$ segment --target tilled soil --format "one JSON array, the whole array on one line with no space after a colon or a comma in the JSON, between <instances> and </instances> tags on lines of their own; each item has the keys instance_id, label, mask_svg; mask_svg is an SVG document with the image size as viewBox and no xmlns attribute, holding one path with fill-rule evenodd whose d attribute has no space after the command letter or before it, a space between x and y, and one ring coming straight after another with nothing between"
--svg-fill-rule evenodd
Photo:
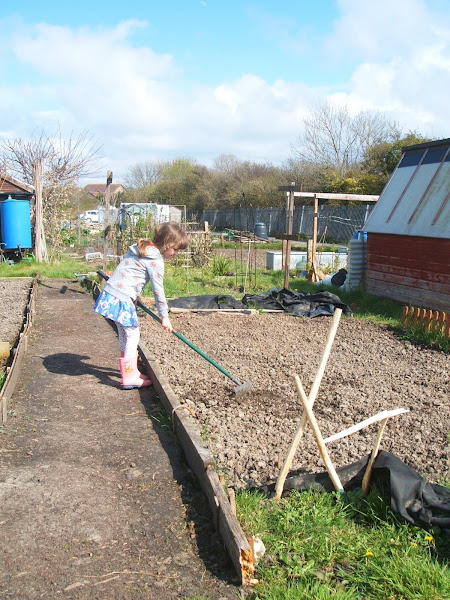
<instances>
[{"instance_id":1,"label":"tilled soil","mask_svg":"<svg viewBox=\"0 0 450 600\"><path fill-rule=\"evenodd\" d=\"M22 326L25 308L27 304L29 291L31 284L33 278L0 278L0 300L1 304L0 317L0 342L9 342L11 348L15 344ZM0 357L0 368L4 365L6 361Z\"/></svg>"},{"instance_id":2,"label":"tilled soil","mask_svg":"<svg viewBox=\"0 0 450 600\"><path fill-rule=\"evenodd\" d=\"M200 429L229 483L238 489L269 484L275 481L301 419L303 410L291 375L298 374L308 395L320 360L331 322L329 316L310 319L277 314L190 313L171 315L172 323L177 330L242 382L252 381L250 393L238 398L233 393L234 384L203 358L174 336L166 333L149 317L142 318L142 339L155 355L175 393L194 412ZM390 328L342 316L315 405L314 411L324 438L382 411L403 407L410 412L389 420L380 447L394 454L433 484L449 477L450 386L449 381L450 356L431 349L424 349L402 340ZM327 446L335 467L349 464L370 453L378 426L373 426ZM292 465L292 470L303 469L312 472L324 470L311 429L307 426Z\"/></svg>"}]
</instances>

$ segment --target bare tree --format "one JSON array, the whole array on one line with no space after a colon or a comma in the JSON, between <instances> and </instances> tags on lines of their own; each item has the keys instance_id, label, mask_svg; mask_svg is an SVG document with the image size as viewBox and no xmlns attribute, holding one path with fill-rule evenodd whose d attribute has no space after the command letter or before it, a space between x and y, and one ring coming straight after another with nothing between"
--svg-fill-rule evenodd
<instances>
[{"instance_id":1,"label":"bare tree","mask_svg":"<svg viewBox=\"0 0 450 600\"><path fill-rule=\"evenodd\" d=\"M381 114L376 112L362 111L353 116L347 106L337 106L328 102L324 102L311 109L310 114L304 121L304 133L298 137L297 142L292 148L295 157L302 162L317 164L321 166L335 169L338 175L343 176L348 170L356 167L363 159L369 149L374 145L384 141L393 141L399 137L400 133L398 126L385 119Z\"/></svg>"},{"instance_id":2,"label":"bare tree","mask_svg":"<svg viewBox=\"0 0 450 600\"><path fill-rule=\"evenodd\" d=\"M58 233L61 223L63 209L79 177L91 175L100 168L101 160L99 153L101 148L95 138L85 130L77 136L64 139L59 128L52 136L42 130L35 132L29 140L17 139L0 141L0 162L4 162L7 171L35 187L34 218L35 254L37 262L48 259L46 237L50 242L52 249L58 249Z\"/></svg>"},{"instance_id":3,"label":"bare tree","mask_svg":"<svg viewBox=\"0 0 450 600\"><path fill-rule=\"evenodd\" d=\"M164 167L164 163L160 162L147 161L145 162L137 163L130 168L125 178L126 186L134 189L145 188L159 182L161 180Z\"/></svg>"}]
</instances>

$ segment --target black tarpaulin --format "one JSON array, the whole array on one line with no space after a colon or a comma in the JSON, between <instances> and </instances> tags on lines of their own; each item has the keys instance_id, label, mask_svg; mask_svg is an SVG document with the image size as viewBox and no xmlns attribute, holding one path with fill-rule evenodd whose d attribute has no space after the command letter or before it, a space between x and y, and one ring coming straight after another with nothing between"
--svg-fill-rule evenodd
<instances>
[{"instance_id":1,"label":"black tarpaulin","mask_svg":"<svg viewBox=\"0 0 450 600\"><path fill-rule=\"evenodd\" d=\"M242 298L242 302L229 295L202 295L178 298L168 302L169 308L200 309L246 309L252 307L269 310L282 310L291 315L307 317L332 316L337 308L341 308L346 316L352 316L352 311L346 304L342 303L338 296L328 291L321 291L314 294L304 293L282 288L273 288L265 292L255 295L247 294Z\"/></svg>"},{"instance_id":2,"label":"black tarpaulin","mask_svg":"<svg viewBox=\"0 0 450 600\"><path fill-rule=\"evenodd\" d=\"M171 300L168 303L169 308L203 309L246 309L247 307L238 300L231 296L227 295L199 295L197 296L184 297Z\"/></svg>"},{"instance_id":3,"label":"black tarpaulin","mask_svg":"<svg viewBox=\"0 0 450 600\"><path fill-rule=\"evenodd\" d=\"M313 294L275 287L263 293L254 295L246 294L242 300L243 304L257 307L263 309L281 309L294 316L312 317L321 316L330 316L334 314L336 308L341 308L344 314L348 316L352 315L352 311L346 304L342 303L338 296L328 291L320 291Z\"/></svg>"},{"instance_id":4,"label":"black tarpaulin","mask_svg":"<svg viewBox=\"0 0 450 600\"><path fill-rule=\"evenodd\" d=\"M391 500L391 509L410 523L428 530L434 527L439 527L444 534L450 536L450 489L434 484L430 484L414 470L401 461L397 456L385 451L380 451L374 463L371 479L371 483L389 491ZM327 491L333 491L334 487L327 472L313 474L300 474L289 477L285 480L284 490L303 490L312 488ZM339 478L345 491L361 487L369 456L356 462L336 469Z\"/></svg>"}]
</instances>

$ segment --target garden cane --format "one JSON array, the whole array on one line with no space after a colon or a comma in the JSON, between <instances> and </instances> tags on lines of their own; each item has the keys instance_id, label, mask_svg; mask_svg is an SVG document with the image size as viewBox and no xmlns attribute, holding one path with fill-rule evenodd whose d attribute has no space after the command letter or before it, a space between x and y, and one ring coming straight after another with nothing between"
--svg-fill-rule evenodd
<instances>
[{"instance_id":1,"label":"garden cane","mask_svg":"<svg viewBox=\"0 0 450 600\"><path fill-rule=\"evenodd\" d=\"M181 334L173 330L172 333L196 352L230 379L236 386L234 390L235 395L238 397L242 396L250 390L252 386L251 382L240 383L240 381L197 347L194 344ZM137 301L137 305L145 312L161 324L161 319L141 302ZM108 275L99 269L96 273L106 281L109 279Z\"/></svg>"}]
</instances>

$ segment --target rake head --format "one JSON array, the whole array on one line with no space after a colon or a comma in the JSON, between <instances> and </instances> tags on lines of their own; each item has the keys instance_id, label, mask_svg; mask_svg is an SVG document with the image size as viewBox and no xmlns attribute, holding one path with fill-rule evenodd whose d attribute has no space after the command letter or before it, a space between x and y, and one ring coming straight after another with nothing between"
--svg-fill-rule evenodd
<instances>
[{"instance_id":1,"label":"rake head","mask_svg":"<svg viewBox=\"0 0 450 600\"><path fill-rule=\"evenodd\" d=\"M239 397L249 392L249 391L252 387L252 383L250 382L245 382L242 384L240 384L234 388L234 392L236 397Z\"/></svg>"}]
</instances>

